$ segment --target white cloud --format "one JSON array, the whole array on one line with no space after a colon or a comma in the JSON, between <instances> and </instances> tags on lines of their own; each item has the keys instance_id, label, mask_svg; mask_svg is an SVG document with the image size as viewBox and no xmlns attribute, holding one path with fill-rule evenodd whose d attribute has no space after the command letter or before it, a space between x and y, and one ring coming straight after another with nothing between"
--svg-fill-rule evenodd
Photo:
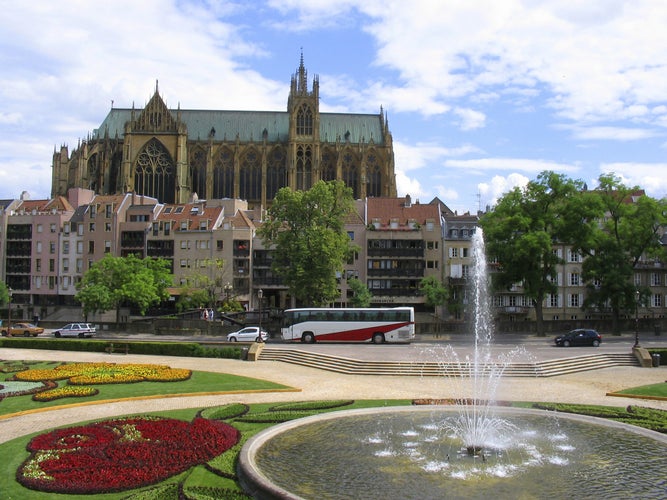
<instances>
[{"instance_id":1,"label":"white cloud","mask_svg":"<svg viewBox=\"0 0 667 500\"><path fill-rule=\"evenodd\" d=\"M498 199L516 187L524 187L531 180L522 174L512 173L506 176L502 176L496 175L488 182L479 183L477 187L479 192L481 201L485 205L482 207L483 211L487 204L492 207L497 203Z\"/></svg>"},{"instance_id":2,"label":"white cloud","mask_svg":"<svg viewBox=\"0 0 667 500\"><path fill-rule=\"evenodd\" d=\"M535 174L548 170L564 173L574 173L579 171L579 167L574 165L558 163L546 160L538 159L516 158L479 158L475 159L448 160L444 163L447 167L458 168L475 171L496 170L518 170Z\"/></svg>"}]
</instances>

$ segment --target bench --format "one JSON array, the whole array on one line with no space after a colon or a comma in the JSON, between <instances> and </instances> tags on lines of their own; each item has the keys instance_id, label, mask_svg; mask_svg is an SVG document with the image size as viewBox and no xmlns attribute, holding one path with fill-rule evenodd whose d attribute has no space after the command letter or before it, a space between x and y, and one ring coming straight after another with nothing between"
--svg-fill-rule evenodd
<instances>
[{"instance_id":1,"label":"bench","mask_svg":"<svg viewBox=\"0 0 667 500\"><path fill-rule=\"evenodd\" d=\"M124 354L128 354L129 352L129 343L111 343L104 349L107 353L111 354L115 352L124 352Z\"/></svg>"}]
</instances>

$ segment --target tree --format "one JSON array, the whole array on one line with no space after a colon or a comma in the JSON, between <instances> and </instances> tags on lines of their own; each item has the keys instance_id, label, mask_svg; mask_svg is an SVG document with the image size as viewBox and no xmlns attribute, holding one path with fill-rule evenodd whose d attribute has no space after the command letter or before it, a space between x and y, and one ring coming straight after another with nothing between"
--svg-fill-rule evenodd
<instances>
[{"instance_id":1,"label":"tree","mask_svg":"<svg viewBox=\"0 0 667 500\"><path fill-rule=\"evenodd\" d=\"M610 309L612 314L612 331L618 334L621 311L633 312L638 305L636 295L638 291L643 298L650 292L647 288L641 290L639 285L635 283L634 276L635 270L643 258L664 258L664 252L660 237L660 232L667 222L667 203L645 196L639 187L626 187L615 174L600 176L598 189L588 193L586 199L587 205L597 207L596 224L589 226L590 231L580 234L573 247L585 257L582 266L582 278L588 287L584 306L601 310Z\"/></svg>"},{"instance_id":2,"label":"tree","mask_svg":"<svg viewBox=\"0 0 667 500\"><path fill-rule=\"evenodd\" d=\"M425 303L427 306L435 308L444 304L449 297L449 293L447 289L440 280L433 276L422 278L418 287L425 298Z\"/></svg>"},{"instance_id":3,"label":"tree","mask_svg":"<svg viewBox=\"0 0 667 500\"><path fill-rule=\"evenodd\" d=\"M220 296L223 292L223 279L225 271L225 263L224 259L204 259L199 262L197 270L187 276L185 285L181 286L180 295L176 305L179 310L186 310L191 308L204 307L214 307L219 301Z\"/></svg>"},{"instance_id":4,"label":"tree","mask_svg":"<svg viewBox=\"0 0 667 500\"><path fill-rule=\"evenodd\" d=\"M547 295L556 293L557 289L554 279L557 273L557 266L563 262L554 251L555 243L567 243L583 224L588 224L591 219L587 217L586 206L576 202L583 187L582 181L574 181L554 172L545 171L541 173L536 181L530 181L523 189L518 187L503 196L495 208L480 219L480 224L483 229L488 254L499 262L498 272L493 275L493 285L496 290L510 289L514 284L522 284L524 295L530 299L535 310L537 335L545 336L542 305Z\"/></svg>"},{"instance_id":5,"label":"tree","mask_svg":"<svg viewBox=\"0 0 667 500\"><path fill-rule=\"evenodd\" d=\"M355 307L368 307L371 301L372 295L370 291L366 285L357 278L348 279L348 286L352 292L352 296L348 302L350 306Z\"/></svg>"},{"instance_id":6,"label":"tree","mask_svg":"<svg viewBox=\"0 0 667 500\"><path fill-rule=\"evenodd\" d=\"M320 306L328 304L339 296L337 274L342 273L344 264L353 250L353 246L344 228L345 219L353 210L352 190L341 181L318 181L309 191L294 191L289 188L280 188L267 214L267 219L257 231L266 248L274 247L272 271L282 279L298 303Z\"/></svg>"},{"instance_id":7,"label":"tree","mask_svg":"<svg viewBox=\"0 0 667 500\"><path fill-rule=\"evenodd\" d=\"M140 259L133 255L126 257L117 257L107 254L104 258L93 264L85 274L77 287L78 291L75 297L83 306L84 314L95 312L103 312L115 309L117 324L119 320L120 306L124 303L135 305L143 315L151 305L157 304L168 298L167 288L173 279L168 261L161 259L154 259L150 258Z\"/></svg>"},{"instance_id":8,"label":"tree","mask_svg":"<svg viewBox=\"0 0 667 500\"><path fill-rule=\"evenodd\" d=\"M5 282L0 282L0 306L3 306L9 304L9 289Z\"/></svg>"}]
</instances>

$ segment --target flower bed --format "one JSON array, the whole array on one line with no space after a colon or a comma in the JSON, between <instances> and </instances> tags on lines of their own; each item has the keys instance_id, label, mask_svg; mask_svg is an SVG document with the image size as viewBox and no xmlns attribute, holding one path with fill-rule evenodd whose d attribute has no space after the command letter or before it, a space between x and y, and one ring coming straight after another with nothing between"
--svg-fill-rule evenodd
<instances>
[{"instance_id":1,"label":"flower bed","mask_svg":"<svg viewBox=\"0 0 667 500\"><path fill-rule=\"evenodd\" d=\"M146 381L170 382L187 380L191 375L191 371L186 369L176 369L165 365L143 364L88 363L72 363L58 366L52 369L40 369L21 371L14 376L14 380L27 381L56 380L67 380L70 385L112 384L117 383L130 383Z\"/></svg>"},{"instance_id":2,"label":"flower bed","mask_svg":"<svg viewBox=\"0 0 667 500\"><path fill-rule=\"evenodd\" d=\"M26 487L39 491L75 494L96 494L128 490L157 483L199 464L203 464L234 446L239 440L239 431L227 423L195 417L191 423L174 419L153 417L135 417L131 418L109 420L88 425L57 430L37 436L30 441L27 448L31 455L17 471L17 481Z\"/></svg>"},{"instance_id":3,"label":"flower bed","mask_svg":"<svg viewBox=\"0 0 667 500\"><path fill-rule=\"evenodd\" d=\"M45 402L71 397L82 397L93 396L99 393L98 389L91 387L65 386L56 388L34 394L32 397L33 401Z\"/></svg>"}]
</instances>

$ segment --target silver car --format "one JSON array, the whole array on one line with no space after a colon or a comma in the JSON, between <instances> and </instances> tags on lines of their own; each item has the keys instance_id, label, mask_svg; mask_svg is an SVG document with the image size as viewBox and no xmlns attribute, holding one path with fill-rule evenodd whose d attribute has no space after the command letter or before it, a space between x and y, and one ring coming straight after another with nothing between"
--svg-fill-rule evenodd
<instances>
[{"instance_id":1,"label":"silver car","mask_svg":"<svg viewBox=\"0 0 667 500\"><path fill-rule=\"evenodd\" d=\"M96 332L95 328L92 324L86 323L70 323L61 328L58 329L53 332L53 335L58 338L65 337L79 337L77 338L91 337L95 336Z\"/></svg>"},{"instance_id":2,"label":"silver car","mask_svg":"<svg viewBox=\"0 0 667 500\"><path fill-rule=\"evenodd\" d=\"M229 333L227 336L227 341L234 342L238 341L263 342L267 340L268 334L263 328L260 333L260 327L252 326L254 327L246 327L236 332Z\"/></svg>"}]
</instances>

